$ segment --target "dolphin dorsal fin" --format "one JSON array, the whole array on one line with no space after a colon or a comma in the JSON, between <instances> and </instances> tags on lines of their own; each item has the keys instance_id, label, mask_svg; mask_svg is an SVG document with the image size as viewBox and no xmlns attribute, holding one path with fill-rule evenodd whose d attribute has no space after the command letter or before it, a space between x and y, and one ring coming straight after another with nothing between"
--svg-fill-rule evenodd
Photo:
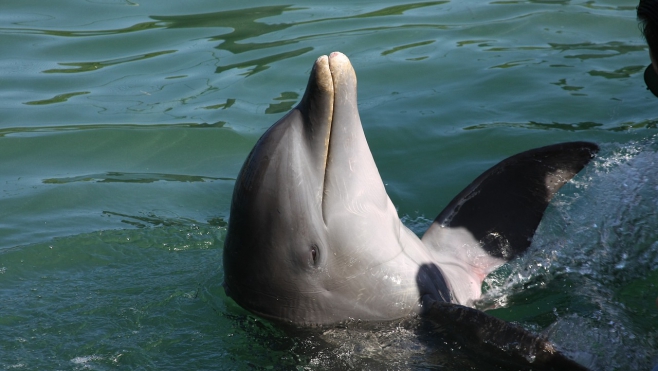
<instances>
[{"instance_id":1,"label":"dolphin dorsal fin","mask_svg":"<svg viewBox=\"0 0 658 371\"><path fill-rule=\"evenodd\" d=\"M534 149L509 157L486 171L455 197L437 217L421 239L434 252L443 257L449 256L448 265L461 265L462 270L468 270L475 266L475 272L469 278L478 277L470 284L476 287L477 294L469 295L471 300L479 297L479 286L486 275L505 262L525 252L530 245L532 238L545 210L554 194L589 162L598 150L598 145L587 142L569 142ZM463 278L458 275L452 278L453 284ZM470 250L466 252L459 251L462 247Z\"/></svg>"}]
</instances>

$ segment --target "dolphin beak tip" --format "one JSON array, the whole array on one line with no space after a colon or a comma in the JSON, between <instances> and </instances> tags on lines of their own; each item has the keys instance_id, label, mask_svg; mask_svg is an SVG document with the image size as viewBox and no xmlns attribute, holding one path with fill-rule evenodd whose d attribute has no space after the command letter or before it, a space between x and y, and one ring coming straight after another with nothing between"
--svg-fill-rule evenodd
<instances>
[{"instance_id":1,"label":"dolphin beak tip","mask_svg":"<svg viewBox=\"0 0 658 371\"><path fill-rule=\"evenodd\" d=\"M350 66L351 66L350 60L349 59L346 55L340 52L336 51L337 52L332 52L329 57L329 61L332 71L337 70L345 70L345 67Z\"/></svg>"},{"instance_id":2,"label":"dolphin beak tip","mask_svg":"<svg viewBox=\"0 0 658 371\"><path fill-rule=\"evenodd\" d=\"M330 58L343 58L347 59L347 57L342 53L338 51L335 51L330 54Z\"/></svg>"}]
</instances>

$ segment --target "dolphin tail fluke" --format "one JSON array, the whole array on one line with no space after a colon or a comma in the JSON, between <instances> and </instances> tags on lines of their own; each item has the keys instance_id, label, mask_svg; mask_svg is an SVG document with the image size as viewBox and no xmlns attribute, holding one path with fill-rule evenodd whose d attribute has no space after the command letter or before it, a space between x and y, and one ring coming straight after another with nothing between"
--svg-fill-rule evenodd
<instances>
[{"instance_id":1,"label":"dolphin tail fluke","mask_svg":"<svg viewBox=\"0 0 658 371\"><path fill-rule=\"evenodd\" d=\"M468 304L479 297L479 288L485 276L499 266L526 251L545 210L554 194L592 159L598 150L598 145L587 142L569 142L534 149L509 157L486 171L454 198L437 217L421 239L437 255L446 260L449 280L453 286L466 278L471 286L470 293L462 295L461 300L457 289L457 303Z\"/></svg>"}]
</instances>

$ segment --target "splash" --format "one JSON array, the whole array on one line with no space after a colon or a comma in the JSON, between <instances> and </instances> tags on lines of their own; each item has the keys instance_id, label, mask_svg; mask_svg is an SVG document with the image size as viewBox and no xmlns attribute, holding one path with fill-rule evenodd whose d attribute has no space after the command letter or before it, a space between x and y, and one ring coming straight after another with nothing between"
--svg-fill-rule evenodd
<instances>
[{"instance_id":1,"label":"splash","mask_svg":"<svg viewBox=\"0 0 658 371\"><path fill-rule=\"evenodd\" d=\"M658 291L658 146L655 137L643 141L622 145L605 145L599 157L570 183L565 186L549 207L535 235L532 246L526 255L505 265L484 280L486 292L478 306L502 317L512 316L534 330L542 330L554 342L571 353L572 357L595 369L606 370L631 369L651 369L658 361L658 309L654 306Z\"/></svg>"}]
</instances>

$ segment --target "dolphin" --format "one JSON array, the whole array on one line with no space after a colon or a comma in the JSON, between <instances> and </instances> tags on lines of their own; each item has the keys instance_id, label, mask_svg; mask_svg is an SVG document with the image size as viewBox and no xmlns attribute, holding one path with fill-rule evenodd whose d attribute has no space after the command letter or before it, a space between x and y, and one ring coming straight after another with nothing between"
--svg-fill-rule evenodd
<instances>
[{"instance_id":1,"label":"dolphin","mask_svg":"<svg viewBox=\"0 0 658 371\"><path fill-rule=\"evenodd\" d=\"M331 325L352 319L363 321L384 321L425 314L435 316L480 318L483 313L471 308L480 297L483 279L496 268L527 250L535 231L552 196L593 158L598 149L596 144L585 142L561 143L524 152L504 160L481 175L449 203L420 239L402 223L386 191L366 139L358 113L356 74L348 58L339 52L316 59L304 95L299 104L266 131L249 154L236 180L223 255L225 292L240 305L259 316L299 325Z\"/></svg>"}]
</instances>

